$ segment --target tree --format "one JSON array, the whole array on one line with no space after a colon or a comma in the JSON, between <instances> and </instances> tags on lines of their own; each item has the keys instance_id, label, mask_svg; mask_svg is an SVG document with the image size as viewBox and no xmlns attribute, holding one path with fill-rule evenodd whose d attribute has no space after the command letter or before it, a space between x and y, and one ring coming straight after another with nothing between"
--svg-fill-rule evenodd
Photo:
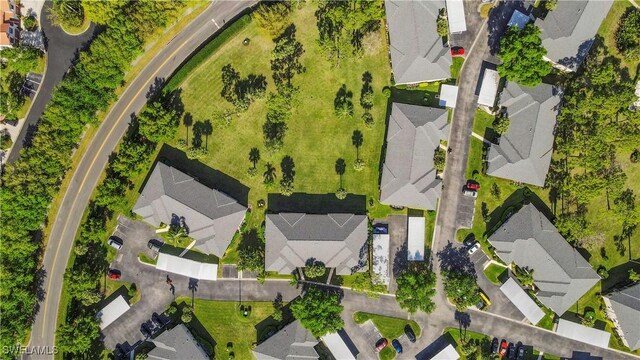
<instances>
[{"instance_id":1,"label":"tree","mask_svg":"<svg viewBox=\"0 0 640 360\"><path fill-rule=\"evenodd\" d=\"M263 172L264 184L268 185L273 183L276 177L276 168L270 163L266 163L265 166L266 169L264 173Z\"/></svg>"},{"instance_id":2,"label":"tree","mask_svg":"<svg viewBox=\"0 0 640 360\"><path fill-rule=\"evenodd\" d=\"M396 299L401 307L411 313L415 313L418 309L428 314L434 311L436 306L432 299L436 292L435 290L436 278L435 274L429 270L426 266L412 266L411 268L401 273L396 279L397 286L396 295Z\"/></svg>"},{"instance_id":3,"label":"tree","mask_svg":"<svg viewBox=\"0 0 640 360\"><path fill-rule=\"evenodd\" d=\"M272 316L274 320L279 321L281 321L283 317L283 309L284 307L282 295L279 292L276 297L272 303L273 308L273 312Z\"/></svg>"},{"instance_id":4,"label":"tree","mask_svg":"<svg viewBox=\"0 0 640 360\"><path fill-rule=\"evenodd\" d=\"M346 190L342 188L341 188L336 191L336 197L341 200L345 199L346 198L348 194Z\"/></svg>"},{"instance_id":5,"label":"tree","mask_svg":"<svg viewBox=\"0 0 640 360\"><path fill-rule=\"evenodd\" d=\"M490 191L492 195L495 199L499 200L501 196L501 190L498 184L494 182L491 187Z\"/></svg>"},{"instance_id":6,"label":"tree","mask_svg":"<svg viewBox=\"0 0 640 360\"><path fill-rule=\"evenodd\" d=\"M352 117L354 112L354 106L352 100L353 95L352 91L348 90L345 83L339 89L334 100L334 111L336 115L340 118L345 118Z\"/></svg>"},{"instance_id":7,"label":"tree","mask_svg":"<svg viewBox=\"0 0 640 360\"><path fill-rule=\"evenodd\" d=\"M140 134L152 142L158 143L163 141L167 141L171 139L175 136L179 122L179 117L176 111L165 106L159 101L154 101L146 106L144 110L138 115L139 129Z\"/></svg>"},{"instance_id":8,"label":"tree","mask_svg":"<svg viewBox=\"0 0 640 360\"><path fill-rule=\"evenodd\" d=\"M636 282L640 281L640 274L639 274L635 271L632 269L630 269L629 272L629 281Z\"/></svg>"},{"instance_id":9,"label":"tree","mask_svg":"<svg viewBox=\"0 0 640 360\"><path fill-rule=\"evenodd\" d=\"M474 277L472 275L458 271L442 271L445 292L452 303L456 306L457 310L461 312L481 301L479 293L479 288Z\"/></svg>"},{"instance_id":10,"label":"tree","mask_svg":"<svg viewBox=\"0 0 640 360\"><path fill-rule=\"evenodd\" d=\"M88 315L82 314L71 323L64 323L59 326L56 335L57 344L60 348L59 350L64 353L75 354L83 354L88 352L92 347L92 343L100 337L100 330L95 317L87 314Z\"/></svg>"},{"instance_id":11,"label":"tree","mask_svg":"<svg viewBox=\"0 0 640 360\"><path fill-rule=\"evenodd\" d=\"M285 122L281 121L272 121L268 119L263 126L263 134L265 142L265 146L272 151L276 150L282 147L287 126Z\"/></svg>"},{"instance_id":12,"label":"tree","mask_svg":"<svg viewBox=\"0 0 640 360\"><path fill-rule=\"evenodd\" d=\"M633 61L640 60L640 10L636 8L630 7L622 17L615 35L617 49L624 55L626 59Z\"/></svg>"},{"instance_id":13,"label":"tree","mask_svg":"<svg viewBox=\"0 0 640 360\"><path fill-rule=\"evenodd\" d=\"M372 129L375 123L373 116L370 112L365 112L362 117L366 127L369 129Z\"/></svg>"},{"instance_id":14,"label":"tree","mask_svg":"<svg viewBox=\"0 0 640 360\"><path fill-rule=\"evenodd\" d=\"M352 136L352 145L357 148L356 149L356 160L359 160L359 147L362 146L363 142L363 136L362 132L358 130L354 130Z\"/></svg>"},{"instance_id":15,"label":"tree","mask_svg":"<svg viewBox=\"0 0 640 360\"><path fill-rule=\"evenodd\" d=\"M280 35L290 22L291 4L284 1L276 1L272 2L262 2L252 14L252 16L258 26L259 27L264 30L272 37Z\"/></svg>"},{"instance_id":16,"label":"tree","mask_svg":"<svg viewBox=\"0 0 640 360\"><path fill-rule=\"evenodd\" d=\"M257 163L260 159L260 152L258 148L254 147L250 149L249 156L249 160L252 164L254 169L256 168Z\"/></svg>"},{"instance_id":17,"label":"tree","mask_svg":"<svg viewBox=\"0 0 640 360\"><path fill-rule=\"evenodd\" d=\"M508 129L510 124L510 121L506 113L502 113L497 116L496 117L492 123L493 128L495 132L499 135L502 135L507 132Z\"/></svg>"},{"instance_id":18,"label":"tree","mask_svg":"<svg viewBox=\"0 0 640 360\"><path fill-rule=\"evenodd\" d=\"M636 210L635 203L636 198L634 193L632 189L627 189L621 192L619 196L614 199L614 210L627 226L636 226L640 218Z\"/></svg>"},{"instance_id":19,"label":"tree","mask_svg":"<svg viewBox=\"0 0 640 360\"><path fill-rule=\"evenodd\" d=\"M435 148L433 162L434 160L434 167L437 171L441 172L444 171L445 163L446 156L445 151L438 147L439 148Z\"/></svg>"},{"instance_id":20,"label":"tree","mask_svg":"<svg viewBox=\"0 0 640 360\"><path fill-rule=\"evenodd\" d=\"M52 23L55 25L63 27L80 27L84 21L84 12L81 0L54 0L49 12L49 17Z\"/></svg>"},{"instance_id":21,"label":"tree","mask_svg":"<svg viewBox=\"0 0 640 360\"><path fill-rule=\"evenodd\" d=\"M588 224L584 212L579 212L571 213L563 213L558 216L555 222L556 227L562 236L566 239L571 242L578 241L585 237L589 233L587 232Z\"/></svg>"},{"instance_id":22,"label":"tree","mask_svg":"<svg viewBox=\"0 0 640 360\"><path fill-rule=\"evenodd\" d=\"M521 268L514 264L512 264L512 268L515 276L522 286L527 287L531 287L534 285L534 281L533 274L534 270L533 269Z\"/></svg>"},{"instance_id":23,"label":"tree","mask_svg":"<svg viewBox=\"0 0 640 360\"><path fill-rule=\"evenodd\" d=\"M544 2L544 6L546 10L550 11L554 10L557 6L557 1L559 0L545 0Z\"/></svg>"},{"instance_id":24,"label":"tree","mask_svg":"<svg viewBox=\"0 0 640 360\"><path fill-rule=\"evenodd\" d=\"M360 103L363 109L367 112L373 107L374 103L374 94L373 89L371 85L372 81L372 76L370 72L366 71L362 77L363 85L361 91Z\"/></svg>"},{"instance_id":25,"label":"tree","mask_svg":"<svg viewBox=\"0 0 640 360\"><path fill-rule=\"evenodd\" d=\"M439 10L439 15L436 22L437 26L437 32L440 37L447 37L449 33L448 24L448 20L446 10L447 9L443 8Z\"/></svg>"},{"instance_id":26,"label":"tree","mask_svg":"<svg viewBox=\"0 0 640 360\"><path fill-rule=\"evenodd\" d=\"M314 337L319 338L329 333L333 333L343 328L344 323L340 315L343 311L343 307L340 303L340 297L338 293L324 290L314 286L310 286L302 296L294 301L290 307L294 317L300 321L303 327L310 331Z\"/></svg>"},{"instance_id":27,"label":"tree","mask_svg":"<svg viewBox=\"0 0 640 360\"><path fill-rule=\"evenodd\" d=\"M344 159L340 158L336 160L335 167L335 171L339 176L340 181L339 182L339 189L343 189L342 181L342 177L344 174L346 170L346 164Z\"/></svg>"},{"instance_id":28,"label":"tree","mask_svg":"<svg viewBox=\"0 0 640 360\"><path fill-rule=\"evenodd\" d=\"M279 91L284 87L292 87L291 81L294 75L304 72L305 68L300 61L300 57L304 54L304 50L302 44L296 40L296 29L295 25L291 24L286 29L282 35L274 39L275 47L272 52L271 63L271 67L275 84Z\"/></svg>"},{"instance_id":29,"label":"tree","mask_svg":"<svg viewBox=\"0 0 640 360\"><path fill-rule=\"evenodd\" d=\"M326 272L326 268L324 264L322 262L316 261L311 261L305 266L304 271L304 273L306 277L311 278L319 278L323 276Z\"/></svg>"},{"instance_id":30,"label":"tree","mask_svg":"<svg viewBox=\"0 0 640 360\"><path fill-rule=\"evenodd\" d=\"M244 248L239 251L239 260L237 266L239 270L255 271L257 272L264 271L264 248L255 246L254 247Z\"/></svg>"},{"instance_id":31,"label":"tree","mask_svg":"<svg viewBox=\"0 0 640 360\"><path fill-rule=\"evenodd\" d=\"M630 155L630 161L633 163L638 163L640 160L640 149L634 149Z\"/></svg>"},{"instance_id":32,"label":"tree","mask_svg":"<svg viewBox=\"0 0 640 360\"><path fill-rule=\"evenodd\" d=\"M181 321L184 323L189 323L192 321L193 317L192 311L190 307L189 306L185 306L183 309L183 311L181 317Z\"/></svg>"},{"instance_id":33,"label":"tree","mask_svg":"<svg viewBox=\"0 0 640 360\"><path fill-rule=\"evenodd\" d=\"M543 59L547 52L543 46L540 37L540 29L532 24L528 24L521 30L516 26L510 26L500 40L500 49L498 56L502 62L498 67L498 71L501 77L506 77L508 80L515 81L522 85L529 86L537 86L542 80L542 78L550 73L552 68L550 64Z\"/></svg>"},{"instance_id":34,"label":"tree","mask_svg":"<svg viewBox=\"0 0 640 360\"><path fill-rule=\"evenodd\" d=\"M107 24L117 16L122 10L121 8L129 3L129 0L114 0L104 1L82 0L82 6L87 19L96 24Z\"/></svg>"}]
</instances>

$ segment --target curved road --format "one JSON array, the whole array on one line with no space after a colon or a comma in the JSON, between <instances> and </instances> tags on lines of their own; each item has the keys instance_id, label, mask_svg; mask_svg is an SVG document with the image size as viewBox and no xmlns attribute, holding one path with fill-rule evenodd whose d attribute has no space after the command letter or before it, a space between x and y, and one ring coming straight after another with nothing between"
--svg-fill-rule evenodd
<instances>
[{"instance_id":1,"label":"curved road","mask_svg":"<svg viewBox=\"0 0 640 360\"><path fill-rule=\"evenodd\" d=\"M40 16L41 22L41 28L46 39L47 57L47 65L43 80L36 96L26 117L22 128L7 159L7 163L12 163L18 159L20 155L20 150L25 146L28 139L35 130L37 123L41 116L52 95L53 90L63 78L77 56L78 52L84 49L89 43L97 31L96 27L93 24L82 34L74 36L66 33L59 27L52 24L47 14L52 2L50 1L45 2Z\"/></svg>"},{"instance_id":2,"label":"curved road","mask_svg":"<svg viewBox=\"0 0 640 360\"><path fill-rule=\"evenodd\" d=\"M45 296L39 307L32 330L30 346L51 347L55 344L55 332L63 278L75 236L81 222L82 216L100 176L108 161L110 155L128 128L130 116L140 110L146 103L148 90L157 78L168 78L188 57L217 32L227 21L231 20L257 2L256 1L215 1L204 12L168 43L165 47L141 72L131 83L105 118L75 171L54 222L45 252L43 263ZM31 356L38 359L49 358L52 356Z\"/></svg>"}]
</instances>

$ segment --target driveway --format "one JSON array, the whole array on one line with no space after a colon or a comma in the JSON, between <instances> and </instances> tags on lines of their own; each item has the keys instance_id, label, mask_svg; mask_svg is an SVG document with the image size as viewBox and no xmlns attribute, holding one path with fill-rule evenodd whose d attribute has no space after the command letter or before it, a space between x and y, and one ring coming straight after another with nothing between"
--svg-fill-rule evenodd
<instances>
[{"instance_id":1,"label":"driveway","mask_svg":"<svg viewBox=\"0 0 640 360\"><path fill-rule=\"evenodd\" d=\"M466 51L470 48L484 20L480 17L479 8L481 1L479 0L465 0L464 2L465 22L466 20L467 31L455 34L450 34L450 38L449 40L451 47L459 46L464 47Z\"/></svg>"},{"instance_id":2,"label":"driveway","mask_svg":"<svg viewBox=\"0 0 640 360\"><path fill-rule=\"evenodd\" d=\"M30 145L31 138L35 133L38 121L51 97L54 89L63 78L65 74L77 57L78 51L85 49L98 31L93 24L82 34L76 36L68 35L59 27L53 25L47 13L53 2L47 1L42 4L38 2L24 5L28 8L43 6L40 18L41 28L46 39L47 61L46 71L38 92L25 119L21 130L16 139L7 159L10 164L18 159L22 148Z\"/></svg>"},{"instance_id":3,"label":"driveway","mask_svg":"<svg viewBox=\"0 0 640 360\"><path fill-rule=\"evenodd\" d=\"M395 280L396 275L406 268L407 264L407 215L392 215L382 219L376 219L373 224L378 223L388 224L389 235L390 239L389 250L390 277L388 289L389 293L394 294L397 288Z\"/></svg>"}]
</instances>

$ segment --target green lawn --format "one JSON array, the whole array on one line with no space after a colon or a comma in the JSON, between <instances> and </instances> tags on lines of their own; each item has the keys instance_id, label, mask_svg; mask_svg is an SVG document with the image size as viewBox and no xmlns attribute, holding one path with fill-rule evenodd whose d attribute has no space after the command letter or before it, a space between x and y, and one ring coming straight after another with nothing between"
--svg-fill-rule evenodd
<instances>
[{"instance_id":1,"label":"green lawn","mask_svg":"<svg viewBox=\"0 0 640 360\"><path fill-rule=\"evenodd\" d=\"M493 283L497 285L499 285L503 282L499 279L501 279L503 275L508 271L505 267L495 264L491 263L488 267L484 269L484 273L487 278L488 279Z\"/></svg>"},{"instance_id":2,"label":"green lawn","mask_svg":"<svg viewBox=\"0 0 640 360\"><path fill-rule=\"evenodd\" d=\"M473 128L473 132L481 136L490 141L494 140L495 134L492 129L492 124L495 118L495 116L488 113L478 108L476 111L474 123Z\"/></svg>"},{"instance_id":3,"label":"green lawn","mask_svg":"<svg viewBox=\"0 0 640 360\"><path fill-rule=\"evenodd\" d=\"M273 305L269 302L243 302L243 306L251 306L251 314L246 318L239 312L239 302L212 301L196 299L194 315L215 341L215 354L217 359L228 359L227 344L232 342L235 359L249 359L253 358L251 351L258 341L258 335L263 336L271 330L278 330L280 324L270 317L273 312ZM191 298L180 298L177 302L184 301L190 303Z\"/></svg>"},{"instance_id":4,"label":"green lawn","mask_svg":"<svg viewBox=\"0 0 640 360\"><path fill-rule=\"evenodd\" d=\"M464 58L462 57L453 57L452 61L451 70L451 74L452 78L457 79L461 70L462 66L464 62Z\"/></svg>"},{"instance_id":5,"label":"green lawn","mask_svg":"<svg viewBox=\"0 0 640 360\"><path fill-rule=\"evenodd\" d=\"M615 42L615 36L621 16L625 13L627 9L633 7L630 1L618 0L619 1L614 1L610 11L600 27L597 34L602 37L606 46L615 57L621 60L622 65L628 68L630 77L634 78L640 64L640 61L631 61L625 60L623 56L617 50Z\"/></svg>"},{"instance_id":6,"label":"green lawn","mask_svg":"<svg viewBox=\"0 0 640 360\"><path fill-rule=\"evenodd\" d=\"M270 187L263 185L262 176L267 161L276 167L280 178L280 161L288 154L295 161L295 192L332 195L339 188L339 178L334 169L336 160L343 157L348 166L343 177L344 188L350 193L365 195L367 202L372 199L373 205L367 205L371 214L384 215L390 211L388 207L379 204L378 182L380 153L384 137L387 100L382 93L382 88L388 84L390 69L383 27L365 47L368 51L360 58L346 58L337 69L321 54L317 44L318 34L314 13L317 5L310 3L293 12L292 19L297 28L297 39L303 44L305 52L301 59L307 71L294 77L293 84L301 89L294 105L282 149L274 152L267 151L264 146L262 130L266 112L266 99L256 100L248 110L235 116L228 128L214 123L213 135L207 141L209 153L201 162L239 181L249 188L249 204L254 209L247 220L250 227L258 227L264 221L264 208L259 209L255 204L260 199L268 200L268 193L279 193L277 184ZM234 36L228 37L188 74L181 74L182 82L180 86L186 111L192 115L194 123L211 119L214 112L232 108L230 104L220 96L221 86L221 67L230 63L243 77L253 73L267 76L268 91L274 91L269 60L274 44L253 22L247 22L243 27L234 29ZM372 112L376 125L371 129L366 128L361 118L363 110L359 104L362 76L367 70L372 74L375 99ZM352 92L355 111L353 119L339 119L334 115L333 104L336 93L343 84ZM364 133L364 143L358 154L366 162L366 169L357 173L352 166L356 158L356 149L352 146L351 136L355 129ZM251 165L248 159L249 150L253 147L260 149L261 159L258 164L259 174L252 178L246 171ZM186 138L186 128L181 126L178 136L171 142L174 146L180 138ZM244 38L251 39L248 46L241 45Z\"/></svg>"},{"instance_id":7,"label":"green lawn","mask_svg":"<svg viewBox=\"0 0 640 360\"><path fill-rule=\"evenodd\" d=\"M390 317L364 312L356 312L353 316L355 323L362 324L368 320L372 320L381 335L390 341L404 334L404 327L409 324L418 338L421 334L421 329L415 321L399 318Z\"/></svg>"},{"instance_id":8,"label":"green lawn","mask_svg":"<svg viewBox=\"0 0 640 360\"><path fill-rule=\"evenodd\" d=\"M462 355L461 347L462 343L461 336L464 335L466 341L474 340L475 341L485 341L485 346L489 346L492 339L491 337L481 333L463 330L461 335L461 330L457 328L448 328L444 330L444 335L455 348L458 353ZM534 349L530 346L525 346L525 359L530 360L537 360L540 352ZM543 359L553 360L560 359L558 356L543 354ZM483 358L492 359L495 357L484 357ZM461 359L465 359L464 355Z\"/></svg>"}]
</instances>

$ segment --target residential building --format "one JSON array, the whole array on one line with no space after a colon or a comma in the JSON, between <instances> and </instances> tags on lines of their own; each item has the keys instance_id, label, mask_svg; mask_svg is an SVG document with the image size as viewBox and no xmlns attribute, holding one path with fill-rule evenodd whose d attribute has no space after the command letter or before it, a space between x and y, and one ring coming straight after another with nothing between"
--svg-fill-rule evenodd
<instances>
[{"instance_id":1,"label":"residential building","mask_svg":"<svg viewBox=\"0 0 640 360\"><path fill-rule=\"evenodd\" d=\"M524 87L512 82L508 82L501 95L499 104L510 121L509 129L499 138L499 144L492 144L489 150L487 158L488 163L487 174L493 176L542 187L545 182L552 156L556 118L559 111L560 97L560 92L556 87L546 84L540 84L535 87Z\"/></svg>"},{"instance_id":2,"label":"residential building","mask_svg":"<svg viewBox=\"0 0 640 360\"><path fill-rule=\"evenodd\" d=\"M168 225L179 225L187 229L188 235L196 241L195 248L207 253L222 257L244 219L246 207L230 196L219 190L209 188L185 173L159 161L154 168L135 205L133 211L153 226L159 227L163 224Z\"/></svg>"},{"instance_id":3,"label":"residential building","mask_svg":"<svg viewBox=\"0 0 640 360\"><path fill-rule=\"evenodd\" d=\"M426 82L451 78L451 71L452 57L449 49L437 32L437 21L440 11L446 7L443 0L421 1L385 0L385 7L389 36L392 67L395 84L402 84Z\"/></svg>"},{"instance_id":4,"label":"residential building","mask_svg":"<svg viewBox=\"0 0 640 360\"><path fill-rule=\"evenodd\" d=\"M636 284L609 294L603 297L606 307L607 316L611 319L624 344L633 351L640 349L640 282Z\"/></svg>"},{"instance_id":5,"label":"residential building","mask_svg":"<svg viewBox=\"0 0 640 360\"><path fill-rule=\"evenodd\" d=\"M13 0L0 0L0 12L2 17L0 27L0 50L4 48L11 47L18 43L20 35L20 21L18 17L19 13L19 8Z\"/></svg>"},{"instance_id":6,"label":"residential building","mask_svg":"<svg viewBox=\"0 0 640 360\"><path fill-rule=\"evenodd\" d=\"M311 260L322 262L327 268L335 268L336 275L349 275L355 272L365 270L368 256L368 219L366 215L361 215L342 213L318 214L293 213L266 214L265 245L265 269L283 274L291 274L297 267L303 267Z\"/></svg>"},{"instance_id":7,"label":"residential building","mask_svg":"<svg viewBox=\"0 0 640 360\"><path fill-rule=\"evenodd\" d=\"M441 141L447 139L449 131L448 116L448 111L443 109L396 103L393 103L387 131L385 160L383 166L380 188L380 202L384 204L430 210L434 210L442 191L442 181L437 175L437 171L434 166L434 155L439 146Z\"/></svg>"},{"instance_id":8,"label":"residential building","mask_svg":"<svg viewBox=\"0 0 640 360\"><path fill-rule=\"evenodd\" d=\"M307 330L302 327L299 320L296 320L279 331L258 345L253 349L253 353L257 360L285 360L318 359L319 356L314 347L318 344L318 340Z\"/></svg>"},{"instance_id":9,"label":"residential building","mask_svg":"<svg viewBox=\"0 0 640 360\"><path fill-rule=\"evenodd\" d=\"M178 360L182 359L199 360L205 360L210 359L207 353L198 342L184 324L180 324L171 329L166 330L151 341L156 346L147 354L149 360Z\"/></svg>"},{"instance_id":10,"label":"residential building","mask_svg":"<svg viewBox=\"0 0 640 360\"><path fill-rule=\"evenodd\" d=\"M568 71L576 71L588 53L592 45L599 27L611 8L614 0L575 0L571 1L558 1L555 9L549 12L544 19L537 19L534 24L541 29L542 44L547 51L546 59L550 61L560 69Z\"/></svg>"},{"instance_id":11,"label":"residential building","mask_svg":"<svg viewBox=\"0 0 640 360\"><path fill-rule=\"evenodd\" d=\"M559 315L563 314L581 297L600 281L600 278L590 265L558 232L554 225L532 204L527 204L507 220L488 239L500 259L507 264L515 263L518 267L533 271L532 275L537 291L536 295L539 301Z\"/></svg>"},{"instance_id":12,"label":"residential building","mask_svg":"<svg viewBox=\"0 0 640 360\"><path fill-rule=\"evenodd\" d=\"M101 330L105 329L108 326L129 310L130 306L123 296L120 295L113 299L107 304L98 312L96 316L100 324L99 325Z\"/></svg>"}]
</instances>

